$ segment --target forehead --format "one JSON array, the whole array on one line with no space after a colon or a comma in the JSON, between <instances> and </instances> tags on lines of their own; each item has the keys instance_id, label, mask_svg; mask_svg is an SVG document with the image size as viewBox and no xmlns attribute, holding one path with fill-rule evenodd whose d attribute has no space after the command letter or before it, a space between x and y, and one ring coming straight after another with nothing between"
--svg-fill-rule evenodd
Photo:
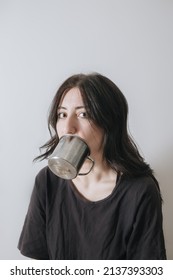
<instances>
[{"instance_id":1,"label":"forehead","mask_svg":"<svg viewBox=\"0 0 173 280\"><path fill-rule=\"evenodd\" d=\"M82 106L84 104L81 93L79 89L80 88L74 87L63 94L60 102L59 106L74 106L72 105Z\"/></svg>"}]
</instances>

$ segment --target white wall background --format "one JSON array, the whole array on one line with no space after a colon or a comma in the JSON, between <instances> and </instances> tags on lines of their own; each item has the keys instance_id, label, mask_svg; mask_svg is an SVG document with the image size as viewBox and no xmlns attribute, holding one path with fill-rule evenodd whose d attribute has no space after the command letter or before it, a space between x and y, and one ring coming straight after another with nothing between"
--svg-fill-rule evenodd
<instances>
[{"instance_id":1,"label":"white wall background","mask_svg":"<svg viewBox=\"0 0 173 280\"><path fill-rule=\"evenodd\" d=\"M73 73L97 71L111 78L120 88L128 99L130 109L129 124L132 133L142 153L155 170L162 191L164 202L163 209L165 238L168 258L173 260L173 228L172 224L173 202L172 176L173 172L173 123L172 119L173 85L173 0L167 0L44 0L0 0L0 155L0 259L24 259L16 248L31 194L35 176L46 162L33 164L32 160L39 152L38 147L48 140L47 121L48 108L56 90L62 81Z\"/></svg>"}]
</instances>

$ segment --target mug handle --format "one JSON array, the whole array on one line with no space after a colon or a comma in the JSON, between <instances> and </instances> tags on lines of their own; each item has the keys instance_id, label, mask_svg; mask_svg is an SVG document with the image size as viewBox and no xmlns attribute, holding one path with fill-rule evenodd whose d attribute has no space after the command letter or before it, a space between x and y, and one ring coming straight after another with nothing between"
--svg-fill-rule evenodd
<instances>
[{"instance_id":1,"label":"mug handle","mask_svg":"<svg viewBox=\"0 0 173 280\"><path fill-rule=\"evenodd\" d=\"M95 162L94 161L91 157L87 156L87 160L88 158L92 163L92 165L88 172L84 173L80 173L77 175L85 175L89 174L93 167Z\"/></svg>"}]
</instances>

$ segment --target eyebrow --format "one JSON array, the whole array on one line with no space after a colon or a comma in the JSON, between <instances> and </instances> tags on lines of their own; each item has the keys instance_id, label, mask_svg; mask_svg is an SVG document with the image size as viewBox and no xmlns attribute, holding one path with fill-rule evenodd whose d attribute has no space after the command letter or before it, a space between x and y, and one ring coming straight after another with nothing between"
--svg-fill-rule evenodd
<instances>
[{"instance_id":1,"label":"eyebrow","mask_svg":"<svg viewBox=\"0 0 173 280\"><path fill-rule=\"evenodd\" d=\"M76 110L81 109L86 107L84 106L79 106L75 107ZM67 110L67 108L62 106L60 106L59 105L58 110L61 109Z\"/></svg>"}]
</instances>

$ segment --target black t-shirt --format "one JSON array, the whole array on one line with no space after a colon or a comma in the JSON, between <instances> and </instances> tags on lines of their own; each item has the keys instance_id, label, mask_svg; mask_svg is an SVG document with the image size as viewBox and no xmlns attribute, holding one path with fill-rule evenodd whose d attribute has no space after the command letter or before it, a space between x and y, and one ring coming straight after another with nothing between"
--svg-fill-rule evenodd
<instances>
[{"instance_id":1,"label":"black t-shirt","mask_svg":"<svg viewBox=\"0 0 173 280\"><path fill-rule=\"evenodd\" d=\"M56 176L50 171L48 167L44 167L36 177L35 184L32 194L30 203L19 242L18 247L22 254L31 258L37 259L66 260L103 259L107 260L138 259L166 259L164 240L162 226L162 221L161 198L157 186L151 177L129 178L121 175L113 191L108 197L96 202L92 202L82 198L75 188L71 180L65 180Z\"/></svg>"}]
</instances>

